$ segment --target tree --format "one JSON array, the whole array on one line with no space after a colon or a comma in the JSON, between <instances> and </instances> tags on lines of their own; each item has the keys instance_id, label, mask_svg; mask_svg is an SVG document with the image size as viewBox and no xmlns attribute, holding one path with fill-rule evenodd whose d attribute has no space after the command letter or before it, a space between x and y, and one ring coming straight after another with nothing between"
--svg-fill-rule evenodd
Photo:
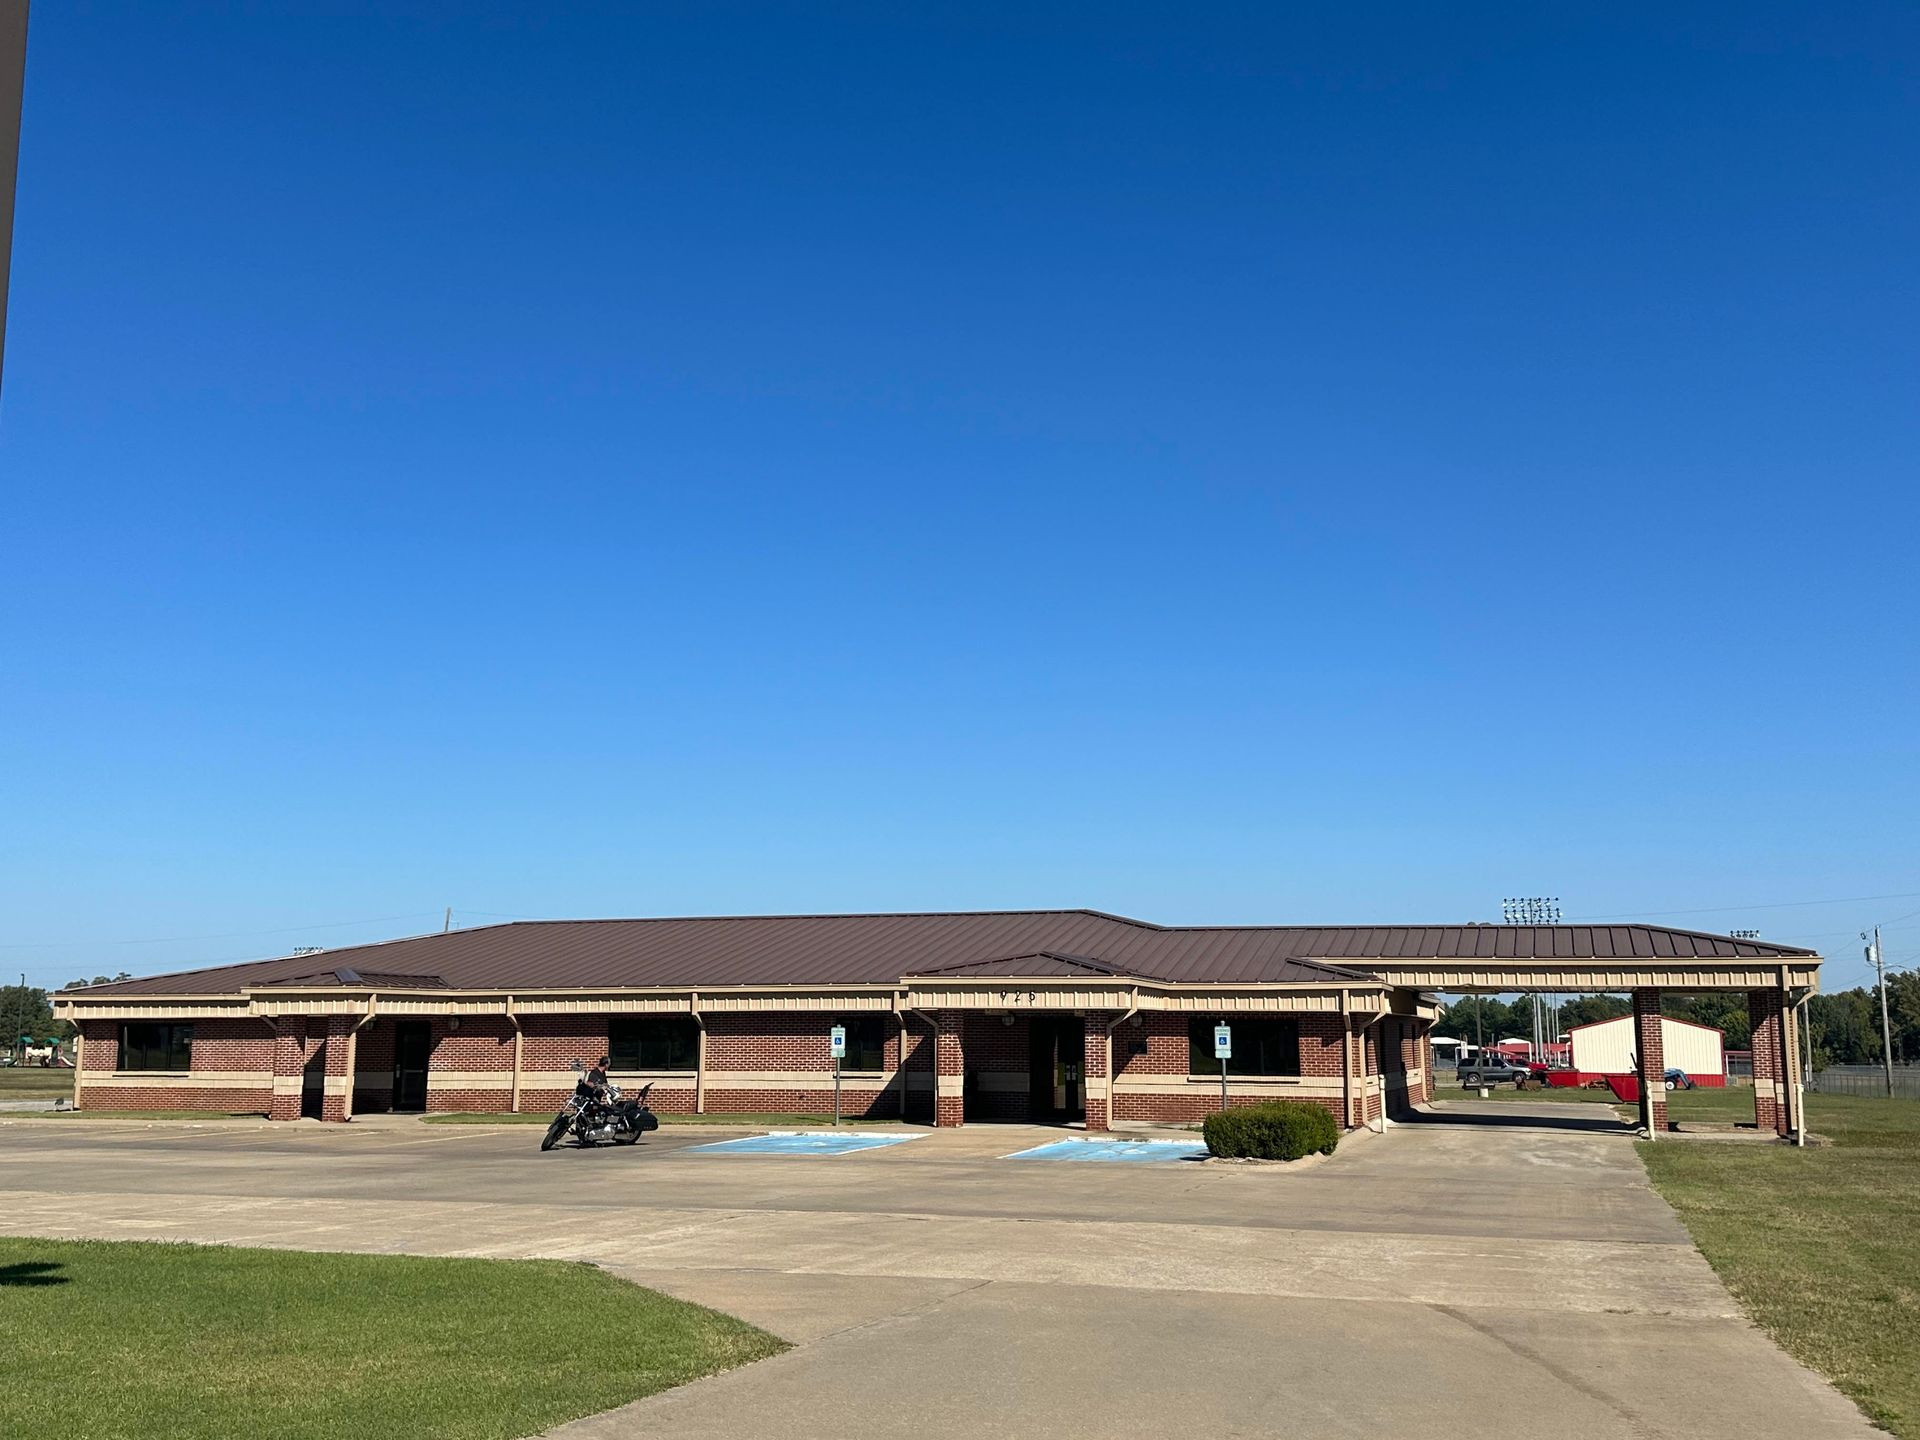
<instances>
[{"instance_id":1,"label":"tree","mask_svg":"<svg viewBox=\"0 0 1920 1440\"><path fill-rule=\"evenodd\" d=\"M1594 994L1577 997L1562 1004L1559 1011L1560 1027L1563 1031L1578 1026L1621 1017L1631 1014L1631 1003L1621 996L1608 994Z\"/></svg>"},{"instance_id":2,"label":"tree","mask_svg":"<svg viewBox=\"0 0 1920 1440\"><path fill-rule=\"evenodd\" d=\"M1722 1030L1726 1049L1745 1050L1750 1048L1751 1024L1747 998L1745 992L1707 992L1695 995L1665 994L1662 998L1663 1015Z\"/></svg>"},{"instance_id":3,"label":"tree","mask_svg":"<svg viewBox=\"0 0 1920 1440\"><path fill-rule=\"evenodd\" d=\"M1435 1026L1435 1034L1461 1039L1471 1044L1482 1038L1489 1045L1513 1033L1512 1008L1496 997L1470 994L1445 1007Z\"/></svg>"},{"instance_id":4,"label":"tree","mask_svg":"<svg viewBox=\"0 0 1920 1440\"><path fill-rule=\"evenodd\" d=\"M46 990L36 987L13 985L0 988L0 1048L12 1048L19 1045L21 1036L29 1036L36 1040L64 1038L71 1028L56 1024Z\"/></svg>"}]
</instances>

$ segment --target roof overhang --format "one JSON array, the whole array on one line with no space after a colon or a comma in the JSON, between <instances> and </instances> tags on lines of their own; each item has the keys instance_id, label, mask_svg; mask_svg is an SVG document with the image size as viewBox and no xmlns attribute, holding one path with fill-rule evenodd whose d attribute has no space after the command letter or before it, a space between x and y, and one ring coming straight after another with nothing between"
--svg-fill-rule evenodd
<instances>
[{"instance_id":1,"label":"roof overhang","mask_svg":"<svg viewBox=\"0 0 1920 1440\"><path fill-rule=\"evenodd\" d=\"M1607 958L1446 959L1442 958L1368 960L1365 968L1384 982L1429 991L1460 992L1598 992L1653 988L1687 991L1782 989L1815 991L1822 957L1810 954L1786 957L1668 958L1653 957Z\"/></svg>"},{"instance_id":2,"label":"roof overhang","mask_svg":"<svg viewBox=\"0 0 1920 1440\"><path fill-rule=\"evenodd\" d=\"M60 1020L109 1020L322 1017L372 1017L688 1014L836 1011L845 1013L948 1010L997 1013L1021 1011L1173 1011L1187 1013L1317 1013L1433 1017L1437 1012L1432 1000L1401 986L1374 982L1269 984L1180 984L1122 976L1053 975L1030 977L907 977L894 984L826 986L786 985L707 987L576 987L496 989L261 986L228 995L77 995L53 997Z\"/></svg>"}]
</instances>

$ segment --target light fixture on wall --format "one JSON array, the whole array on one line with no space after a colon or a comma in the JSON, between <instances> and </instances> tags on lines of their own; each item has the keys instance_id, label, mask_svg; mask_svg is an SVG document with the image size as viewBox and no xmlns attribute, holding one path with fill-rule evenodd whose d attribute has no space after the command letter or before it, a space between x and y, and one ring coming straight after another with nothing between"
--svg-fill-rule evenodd
<instances>
[{"instance_id":1,"label":"light fixture on wall","mask_svg":"<svg viewBox=\"0 0 1920 1440\"><path fill-rule=\"evenodd\" d=\"M460 1027L460 1018L456 1016L449 1018L448 1027L450 1031L457 1031Z\"/></svg>"},{"instance_id":2,"label":"light fixture on wall","mask_svg":"<svg viewBox=\"0 0 1920 1440\"><path fill-rule=\"evenodd\" d=\"M1010 1013L1006 1013L1001 1017L1003 1025L1007 1027L1012 1027L1015 1022L1015 1017Z\"/></svg>"}]
</instances>

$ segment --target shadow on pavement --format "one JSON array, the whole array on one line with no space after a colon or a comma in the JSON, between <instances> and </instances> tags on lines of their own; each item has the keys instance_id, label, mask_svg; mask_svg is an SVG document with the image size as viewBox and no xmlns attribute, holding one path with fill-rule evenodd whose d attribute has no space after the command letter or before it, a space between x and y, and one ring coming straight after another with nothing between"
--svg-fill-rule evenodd
<instances>
[{"instance_id":1,"label":"shadow on pavement","mask_svg":"<svg viewBox=\"0 0 1920 1440\"><path fill-rule=\"evenodd\" d=\"M1403 1126L1440 1125L1461 1127L1545 1129L1587 1133L1632 1134L1637 1128L1608 1113L1601 1115L1571 1115L1563 1113L1542 1113L1536 1110L1414 1110L1394 1117L1396 1124Z\"/></svg>"}]
</instances>

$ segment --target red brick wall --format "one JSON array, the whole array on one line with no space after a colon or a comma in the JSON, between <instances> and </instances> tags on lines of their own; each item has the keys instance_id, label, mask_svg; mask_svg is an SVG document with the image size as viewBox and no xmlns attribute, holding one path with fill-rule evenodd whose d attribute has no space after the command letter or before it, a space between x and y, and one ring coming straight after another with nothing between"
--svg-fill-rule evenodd
<instances>
[{"instance_id":1,"label":"red brick wall","mask_svg":"<svg viewBox=\"0 0 1920 1440\"><path fill-rule=\"evenodd\" d=\"M213 1088L187 1087L156 1079L151 1085L124 1087L99 1084L113 1074L118 1058L119 1021L83 1021L79 1027L83 1038L79 1106L90 1110L170 1109L267 1114L272 1102L270 1073L273 1045L272 1030L265 1022L249 1019L196 1020L191 1062L193 1072L253 1072L259 1076L258 1083Z\"/></svg>"},{"instance_id":2,"label":"red brick wall","mask_svg":"<svg viewBox=\"0 0 1920 1440\"><path fill-rule=\"evenodd\" d=\"M763 1112L817 1114L831 1113L834 1100L830 1030L835 1024L856 1019L859 1012L820 1011L761 1014L716 1014L708 1017L704 1109L709 1113ZM858 1079L843 1081L839 1102L841 1115L856 1118L898 1117L901 1113L899 1079L893 1074L878 1091L870 1072L858 1072ZM727 1084L727 1073L806 1073L819 1079L790 1089L747 1088ZM901 1029L891 1015L882 1015L884 1071L896 1072L902 1049ZM684 1097L686 1109L692 1106L691 1088Z\"/></svg>"},{"instance_id":3,"label":"red brick wall","mask_svg":"<svg viewBox=\"0 0 1920 1440\"><path fill-rule=\"evenodd\" d=\"M713 1113L829 1111L833 1098L828 1030L841 1017L824 1011L709 1015L704 1108ZM291 1118L300 1114L300 1093L272 1096L269 1072L300 1079L311 1060L336 1077L344 1073L350 1017L290 1021L279 1039L266 1021L204 1021L196 1031L195 1069L257 1069L264 1083L248 1090L81 1091L87 1107L256 1109ZM1030 1019L943 1012L947 1017L938 1046L924 1021L908 1020L907 1065L923 1084L908 1095L909 1116L933 1119L933 1070L959 1078L986 1072L1025 1076L1030 1069ZM428 1108L435 1111L504 1111L509 1108L514 1031L504 1017L463 1017L457 1030L445 1017L431 1020ZM573 1062L592 1063L607 1050L607 1021L600 1016L540 1016L524 1018L522 1111L557 1110L573 1087L555 1076ZM1119 1028L1112 1037L1115 1078L1187 1075L1187 1017L1149 1011ZM384 1015L358 1033L353 1111L373 1114L389 1106L395 1019ZM1217 1088L1200 1084L1169 1094L1109 1092L1112 1119L1191 1122L1218 1107ZM1342 1074L1342 1021L1331 1015L1300 1016L1302 1077L1337 1083ZM899 1115L901 1089L896 1075L883 1088L842 1089L842 1114L865 1118ZM975 1090L971 1097L976 1118L1025 1118L1031 1106L1028 1090L1022 1086L1002 1091ZM88 1073L110 1068L118 1028L113 1022L85 1022ZM656 1084L650 1103L663 1112L691 1111L696 1094L690 1077ZM727 1084L729 1073L806 1073L810 1080L780 1091ZM1087 1017L1084 1075L1099 1080L1107 1014ZM885 1018L885 1064L890 1073L901 1063L902 1032L891 1016ZM1286 1093L1282 1087L1245 1088L1233 1094L1233 1104L1251 1104ZM450 1087L437 1078L458 1073L499 1079L494 1086ZM943 1123L959 1123L964 1101L957 1095L940 1111ZM1340 1116L1338 1097L1297 1096L1321 1104ZM1089 1121L1101 1119L1099 1100L1089 1096ZM1377 1034L1368 1052L1373 1066L1381 1059ZM1428 1065L1424 1034L1415 1042ZM327 1107L336 1116L341 1108L337 1096Z\"/></svg>"},{"instance_id":4,"label":"red brick wall","mask_svg":"<svg viewBox=\"0 0 1920 1440\"><path fill-rule=\"evenodd\" d=\"M391 1109L394 1056L394 1022L390 1019L376 1019L360 1031L356 1044L354 1114L386 1113Z\"/></svg>"},{"instance_id":5,"label":"red brick wall","mask_svg":"<svg viewBox=\"0 0 1920 1440\"><path fill-rule=\"evenodd\" d=\"M1187 1076L1190 1064L1187 1016L1174 1012L1144 1012L1115 1029L1113 1040L1114 1069L1113 1116L1114 1120L1193 1124L1221 1108L1218 1084L1195 1085L1178 1093L1140 1093L1117 1088L1127 1078ZM1303 1078L1338 1081L1341 1077L1343 1024L1339 1016L1309 1014L1300 1016L1300 1070ZM1229 1105L1236 1107L1285 1098L1323 1105L1344 1125L1341 1097L1287 1095L1283 1087L1237 1088L1229 1078ZM1147 1048L1145 1054L1133 1053L1143 1042Z\"/></svg>"},{"instance_id":6,"label":"red brick wall","mask_svg":"<svg viewBox=\"0 0 1920 1440\"><path fill-rule=\"evenodd\" d=\"M1029 1075L1031 1063L1031 1029L1026 1015L1014 1015L1010 1026L999 1016L967 1014L962 1023L963 1076L966 1082L965 1113L967 1119L1011 1121L1025 1121L1032 1116L1030 1088L1025 1086L1016 1091L984 1089L978 1078L984 1073Z\"/></svg>"}]
</instances>

